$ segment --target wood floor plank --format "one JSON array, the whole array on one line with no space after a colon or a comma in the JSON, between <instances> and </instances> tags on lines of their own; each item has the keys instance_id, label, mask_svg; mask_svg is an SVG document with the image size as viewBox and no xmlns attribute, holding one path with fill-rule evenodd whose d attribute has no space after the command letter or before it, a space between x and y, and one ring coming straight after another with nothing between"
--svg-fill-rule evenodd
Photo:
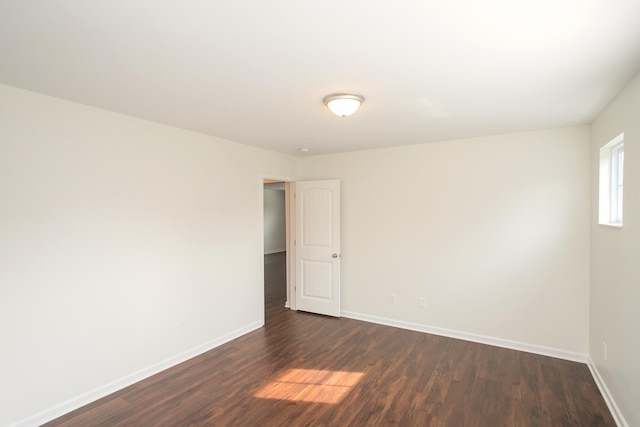
<instances>
[{"instance_id":1,"label":"wood floor plank","mask_svg":"<svg viewBox=\"0 0 640 427\"><path fill-rule=\"evenodd\" d=\"M51 427L56 426L352 426L606 426L616 426L586 365L527 353L341 318L337 319L284 309L285 286L284 254L273 254L265 258L265 314L266 326L46 424Z\"/></svg>"}]
</instances>

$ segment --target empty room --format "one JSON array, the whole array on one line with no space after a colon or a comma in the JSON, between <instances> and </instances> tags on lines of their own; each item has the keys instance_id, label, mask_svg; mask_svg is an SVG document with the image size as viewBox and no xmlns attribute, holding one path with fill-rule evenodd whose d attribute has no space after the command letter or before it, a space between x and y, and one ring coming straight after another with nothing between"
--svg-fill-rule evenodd
<instances>
[{"instance_id":1,"label":"empty room","mask_svg":"<svg viewBox=\"0 0 640 427\"><path fill-rule=\"evenodd\" d=\"M635 0L449 1L186 1L2 0L0 10L0 426L312 426L640 426L640 69L640 2Z\"/></svg>"}]
</instances>

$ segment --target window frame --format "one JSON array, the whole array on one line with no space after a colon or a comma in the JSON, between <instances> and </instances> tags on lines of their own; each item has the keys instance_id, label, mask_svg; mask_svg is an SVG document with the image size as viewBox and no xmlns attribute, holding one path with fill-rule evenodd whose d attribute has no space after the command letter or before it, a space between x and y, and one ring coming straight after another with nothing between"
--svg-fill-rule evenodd
<instances>
[{"instance_id":1,"label":"window frame","mask_svg":"<svg viewBox=\"0 0 640 427\"><path fill-rule=\"evenodd\" d=\"M624 133L622 133L601 147L600 152L599 197L599 224L615 227L622 227L623 223L623 195L624 189L623 185L624 167Z\"/></svg>"},{"instance_id":2,"label":"window frame","mask_svg":"<svg viewBox=\"0 0 640 427\"><path fill-rule=\"evenodd\" d=\"M624 162L624 142L622 141L611 148L611 196L610 207L611 211L610 220L611 224L622 224L623 216L623 184Z\"/></svg>"}]
</instances>

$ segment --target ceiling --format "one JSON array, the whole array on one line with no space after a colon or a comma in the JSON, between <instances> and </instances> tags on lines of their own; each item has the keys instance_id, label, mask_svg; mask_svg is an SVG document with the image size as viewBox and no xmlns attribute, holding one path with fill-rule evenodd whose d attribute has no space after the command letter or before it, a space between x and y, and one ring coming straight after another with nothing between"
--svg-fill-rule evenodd
<instances>
[{"instance_id":1,"label":"ceiling","mask_svg":"<svg viewBox=\"0 0 640 427\"><path fill-rule=\"evenodd\" d=\"M304 156L437 141L589 123L640 69L640 0L405 0L275 1L253 0L108 0L0 0L0 83L6 84L283 153ZM349 118L334 117L321 102L324 96L335 91L356 91L367 98L359 111ZM297 151L309 147L309 154Z\"/></svg>"}]
</instances>

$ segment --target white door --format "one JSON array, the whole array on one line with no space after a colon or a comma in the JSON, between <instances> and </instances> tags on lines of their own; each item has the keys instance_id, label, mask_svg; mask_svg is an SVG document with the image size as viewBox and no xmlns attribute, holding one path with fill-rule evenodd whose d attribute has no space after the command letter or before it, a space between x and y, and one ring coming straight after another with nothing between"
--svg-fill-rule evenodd
<instances>
[{"instance_id":1,"label":"white door","mask_svg":"<svg viewBox=\"0 0 640 427\"><path fill-rule=\"evenodd\" d=\"M340 180L295 182L295 243L296 309L321 314L340 317L340 184Z\"/></svg>"}]
</instances>

